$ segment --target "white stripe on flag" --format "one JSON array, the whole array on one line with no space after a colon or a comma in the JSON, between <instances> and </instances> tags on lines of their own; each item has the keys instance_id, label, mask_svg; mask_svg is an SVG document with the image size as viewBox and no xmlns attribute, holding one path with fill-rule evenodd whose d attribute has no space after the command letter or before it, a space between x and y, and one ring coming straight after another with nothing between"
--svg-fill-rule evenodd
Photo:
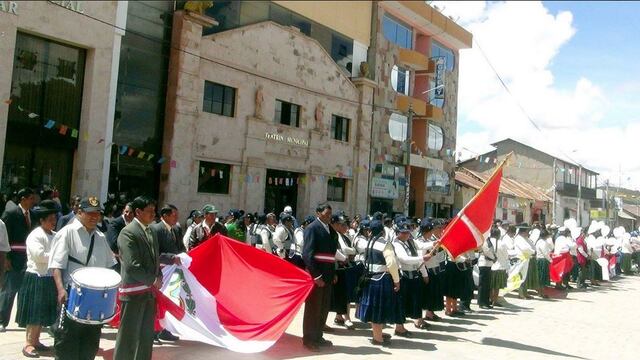
<instances>
[{"instance_id":1,"label":"white stripe on flag","mask_svg":"<svg viewBox=\"0 0 640 360\"><path fill-rule=\"evenodd\" d=\"M464 213L460 215L460 218L463 222L467 226L474 237L475 240L478 247L482 245L484 241L484 238L479 230Z\"/></svg>"}]
</instances>

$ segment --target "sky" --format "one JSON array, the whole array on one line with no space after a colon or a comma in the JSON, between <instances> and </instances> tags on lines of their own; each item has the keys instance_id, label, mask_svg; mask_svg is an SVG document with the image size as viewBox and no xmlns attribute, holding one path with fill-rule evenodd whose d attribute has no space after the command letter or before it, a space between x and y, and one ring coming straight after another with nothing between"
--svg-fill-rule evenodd
<instances>
[{"instance_id":1,"label":"sky","mask_svg":"<svg viewBox=\"0 0 640 360\"><path fill-rule=\"evenodd\" d=\"M599 184L609 179L611 184L640 190L640 47L638 43L640 24L636 18L640 11L640 2L530 2L434 1L430 3L474 34L473 48L460 51L457 151L466 159L494 149L489 144L508 137L600 173ZM489 63L493 66L508 87L509 92L501 85ZM530 123L529 118L534 121L540 130Z\"/></svg>"}]
</instances>

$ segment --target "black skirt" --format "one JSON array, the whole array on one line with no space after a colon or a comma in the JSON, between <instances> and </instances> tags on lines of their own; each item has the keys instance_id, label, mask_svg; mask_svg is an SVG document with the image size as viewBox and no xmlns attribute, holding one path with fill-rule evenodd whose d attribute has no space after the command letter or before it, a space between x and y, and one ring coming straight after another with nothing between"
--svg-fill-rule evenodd
<instances>
[{"instance_id":1,"label":"black skirt","mask_svg":"<svg viewBox=\"0 0 640 360\"><path fill-rule=\"evenodd\" d=\"M348 310L348 304L349 304L347 287L346 278L346 269L342 268L336 270L336 278L337 280L333 287L331 304L330 309L331 312L335 312L338 314L346 314Z\"/></svg>"},{"instance_id":2,"label":"black skirt","mask_svg":"<svg viewBox=\"0 0 640 360\"><path fill-rule=\"evenodd\" d=\"M445 272L436 273L429 270L429 282L425 285L421 285L424 287L422 305L423 309L431 311L440 311L444 309L443 290L445 278Z\"/></svg>"},{"instance_id":3,"label":"black skirt","mask_svg":"<svg viewBox=\"0 0 640 360\"><path fill-rule=\"evenodd\" d=\"M455 262L447 262L446 267L445 275L444 296L452 298L461 298L465 296L466 292L467 280L464 271L460 270Z\"/></svg>"},{"instance_id":4,"label":"black skirt","mask_svg":"<svg viewBox=\"0 0 640 360\"><path fill-rule=\"evenodd\" d=\"M390 273L384 273L384 275L375 275L368 283L363 290L362 296L356 310L356 317L363 322L371 322L377 324L402 324L406 321L403 313L401 295L393 291L393 281Z\"/></svg>"},{"instance_id":5,"label":"black skirt","mask_svg":"<svg viewBox=\"0 0 640 360\"><path fill-rule=\"evenodd\" d=\"M423 286L424 282L421 275L417 272L414 272L414 277L410 279L404 275L401 277L400 288L404 315L409 318L416 319L422 318L422 293L424 288Z\"/></svg>"},{"instance_id":6,"label":"black skirt","mask_svg":"<svg viewBox=\"0 0 640 360\"><path fill-rule=\"evenodd\" d=\"M45 276L41 277L34 273L26 272L22 283L18 293L18 301L17 306L16 321L19 327L25 327L28 325L50 326L56 320L57 312L57 290L52 276Z\"/></svg>"},{"instance_id":7,"label":"black skirt","mask_svg":"<svg viewBox=\"0 0 640 360\"><path fill-rule=\"evenodd\" d=\"M358 282L360 278L364 272L364 266L361 262L351 267L347 268L345 274L345 278L347 293L347 297L349 302L356 302L358 301L356 293L356 289Z\"/></svg>"}]
</instances>

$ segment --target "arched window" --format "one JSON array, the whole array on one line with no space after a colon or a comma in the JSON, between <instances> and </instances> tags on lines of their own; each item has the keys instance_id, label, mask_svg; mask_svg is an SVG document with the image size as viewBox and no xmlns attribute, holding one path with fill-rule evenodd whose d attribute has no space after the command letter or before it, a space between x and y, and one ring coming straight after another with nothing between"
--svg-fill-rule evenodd
<instances>
[{"instance_id":1,"label":"arched window","mask_svg":"<svg viewBox=\"0 0 640 360\"><path fill-rule=\"evenodd\" d=\"M389 132L390 136L393 140L400 141L405 141L406 139L408 120L406 116L396 113L392 113L389 119Z\"/></svg>"},{"instance_id":2,"label":"arched window","mask_svg":"<svg viewBox=\"0 0 640 360\"><path fill-rule=\"evenodd\" d=\"M429 124L427 145L429 150L440 151L443 146L444 137L442 128L433 124Z\"/></svg>"},{"instance_id":3,"label":"arched window","mask_svg":"<svg viewBox=\"0 0 640 360\"><path fill-rule=\"evenodd\" d=\"M446 172L439 170L428 170L427 177L427 191L438 192L448 194L450 189L450 180L449 176Z\"/></svg>"}]
</instances>

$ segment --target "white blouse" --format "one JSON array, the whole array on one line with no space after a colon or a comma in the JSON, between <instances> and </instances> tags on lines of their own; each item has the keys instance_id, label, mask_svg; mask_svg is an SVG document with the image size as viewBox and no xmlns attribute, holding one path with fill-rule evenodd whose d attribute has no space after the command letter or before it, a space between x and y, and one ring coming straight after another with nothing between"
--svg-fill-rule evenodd
<instances>
[{"instance_id":1,"label":"white blouse","mask_svg":"<svg viewBox=\"0 0 640 360\"><path fill-rule=\"evenodd\" d=\"M40 276L52 276L48 269L49 258L51 249L52 241L55 235L54 231L48 234L39 226L29 234L26 240L27 264L26 272L37 274Z\"/></svg>"}]
</instances>

